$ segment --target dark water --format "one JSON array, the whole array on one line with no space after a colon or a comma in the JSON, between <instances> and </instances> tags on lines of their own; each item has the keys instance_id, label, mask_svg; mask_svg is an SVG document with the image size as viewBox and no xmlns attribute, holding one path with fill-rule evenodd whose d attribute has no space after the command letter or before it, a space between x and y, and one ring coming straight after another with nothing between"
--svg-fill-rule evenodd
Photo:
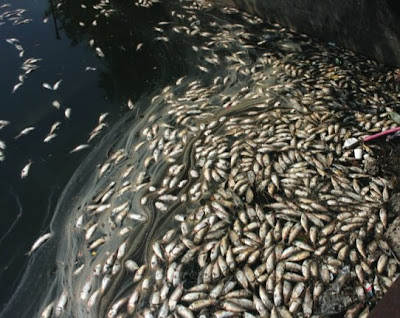
<instances>
[{"instance_id":1,"label":"dark water","mask_svg":"<svg viewBox=\"0 0 400 318\"><path fill-rule=\"evenodd\" d=\"M36 238L49 231L49 224L58 198L64 186L87 153L96 146L106 132L128 109L127 105L128 99L134 101L144 93L149 92L155 83L177 78L182 70L177 62L175 67L167 72L160 72L160 66L166 57L161 44L146 41L155 33L151 26L162 20L163 12L159 5L150 8L130 7L131 12L118 11L115 17L106 20L98 19L96 27L90 25L98 11L92 10L89 1L85 10L80 3L64 3L62 16L53 15L55 5L50 1L13 1L9 7L0 9L0 15L20 9L26 9L18 20L32 19L25 24L14 25L5 15L0 22L0 65L1 69L0 84L0 120L10 120L11 124L0 130L0 140L6 142L5 161L0 163L0 198L1 210L0 233L0 311L9 300L16 288L29 261L27 254ZM72 154L68 152L78 145L86 143L90 131L96 126L99 115L106 112L110 113L105 121L108 125L99 136L90 142L91 148ZM36 70L28 75L23 84L12 94L13 86L18 83L18 74L24 73L20 68L25 59L32 57L40 59ZM56 137L48 143L42 142L55 121L61 121ZM24 49L24 57L18 57L19 51L5 40L10 38L17 38ZM54 92L41 87L44 82L52 84L61 79L60 87ZM35 130L15 141L14 137L27 126L34 126ZM21 170L29 161L33 162L27 178L20 179ZM106 57L99 57L89 43L92 38ZM65 119L64 108L72 108L71 119ZM51 105L56 99L62 104L59 110ZM143 47L136 52L138 43L143 43ZM80 20L89 25L84 27L79 25ZM97 69L85 71L86 66ZM178 53L172 60L180 58ZM8 3L3 1L0 5Z\"/></svg>"}]
</instances>

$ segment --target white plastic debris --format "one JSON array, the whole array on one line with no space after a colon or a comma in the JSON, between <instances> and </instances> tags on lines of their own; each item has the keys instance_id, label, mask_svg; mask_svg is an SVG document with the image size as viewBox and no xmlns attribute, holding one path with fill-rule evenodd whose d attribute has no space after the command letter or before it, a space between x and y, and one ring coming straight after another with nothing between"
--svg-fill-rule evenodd
<instances>
[{"instance_id":1,"label":"white plastic debris","mask_svg":"<svg viewBox=\"0 0 400 318\"><path fill-rule=\"evenodd\" d=\"M349 148L353 146L358 143L358 140L357 139L352 137L353 138L350 138L346 139L344 143L343 148Z\"/></svg>"},{"instance_id":2,"label":"white plastic debris","mask_svg":"<svg viewBox=\"0 0 400 318\"><path fill-rule=\"evenodd\" d=\"M363 153L362 149L358 148L356 149L354 149L354 155L357 160L358 160L362 159Z\"/></svg>"}]
</instances>

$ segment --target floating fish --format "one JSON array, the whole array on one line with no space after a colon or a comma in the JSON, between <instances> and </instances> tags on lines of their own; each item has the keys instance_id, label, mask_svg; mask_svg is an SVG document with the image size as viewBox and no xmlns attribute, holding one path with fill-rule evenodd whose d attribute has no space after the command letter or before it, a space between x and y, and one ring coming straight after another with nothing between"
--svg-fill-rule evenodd
<instances>
[{"instance_id":1,"label":"floating fish","mask_svg":"<svg viewBox=\"0 0 400 318\"><path fill-rule=\"evenodd\" d=\"M70 119L71 112L71 108L66 108L64 113L66 118L69 119Z\"/></svg>"},{"instance_id":2,"label":"floating fish","mask_svg":"<svg viewBox=\"0 0 400 318\"><path fill-rule=\"evenodd\" d=\"M59 101L56 100L52 102L52 104L55 108L59 109L61 105Z\"/></svg>"},{"instance_id":3,"label":"floating fish","mask_svg":"<svg viewBox=\"0 0 400 318\"><path fill-rule=\"evenodd\" d=\"M54 133L53 134L47 135L43 141L47 143L48 142L49 142L58 135Z\"/></svg>"},{"instance_id":4,"label":"floating fish","mask_svg":"<svg viewBox=\"0 0 400 318\"><path fill-rule=\"evenodd\" d=\"M13 87L12 93L16 93L15 92L20 86L22 86L23 83L21 82L17 84Z\"/></svg>"},{"instance_id":5,"label":"floating fish","mask_svg":"<svg viewBox=\"0 0 400 318\"><path fill-rule=\"evenodd\" d=\"M18 135L13 138L16 139L17 139L21 137L22 136L27 134L35 129L35 127L28 127L24 129L18 134Z\"/></svg>"},{"instance_id":6,"label":"floating fish","mask_svg":"<svg viewBox=\"0 0 400 318\"><path fill-rule=\"evenodd\" d=\"M109 114L107 111L106 113L104 113L100 114L98 121L99 126L105 119Z\"/></svg>"},{"instance_id":7,"label":"floating fish","mask_svg":"<svg viewBox=\"0 0 400 318\"><path fill-rule=\"evenodd\" d=\"M136 48L136 51L138 51L142 48L143 44L144 43L139 43Z\"/></svg>"},{"instance_id":8,"label":"floating fish","mask_svg":"<svg viewBox=\"0 0 400 318\"><path fill-rule=\"evenodd\" d=\"M90 145L86 144L82 144L76 147L72 150L71 149L70 153L78 152L79 151L90 147Z\"/></svg>"},{"instance_id":9,"label":"floating fish","mask_svg":"<svg viewBox=\"0 0 400 318\"><path fill-rule=\"evenodd\" d=\"M21 172L21 179L23 179L27 177L30 170L30 168L32 163L31 159L23 168Z\"/></svg>"},{"instance_id":10,"label":"floating fish","mask_svg":"<svg viewBox=\"0 0 400 318\"><path fill-rule=\"evenodd\" d=\"M89 135L88 143L89 142L93 139L93 138L99 134L104 127L108 127L107 126L105 123L101 123L95 127Z\"/></svg>"},{"instance_id":11,"label":"floating fish","mask_svg":"<svg viewBox=\"0 0 400 318\"><path fill-rule=\"evenodd\" d=\"M43 83L42 86L47 89L49 90L53 90L52 86L51 85L47 83Z\"/></svg>"},{"instance_id":12,"label":"floating fish","mask_svg":"<svg viewBox=\"0 0 400 318\"><path fill-rule=\"evenodd\" d=\"M52 86L51 85L47 83L43 83L42 86L47 89L50 90L57 90L59 87L62 81L62 79L58 81Z\"/></svg>"},{"instance_id":13,"label":"floating fish","mask_svg":"<svg viewBox=\"0 0 400 318\"><path fill-rule=\"evenodd\" d=\"M9 38L5 40L7 41L5 42L8 42L10 44L14 44L20 41L16 38Z\"/></svg>"},{"instance_id":14,"label":"floating fish","mask_svg":"<svg viewBox=\"0 0 400 318\"><path fill-rule=\"evenodd\" d=\"M105 56L102 50L100 49L102 48L96 47L96 52L99 57L103 58Z\"/></svg>"},{"instance_id":15,"label":"floating fish","mask_svg":"<svg viewBox=\"0 0 400 318\"><path fill-rule=\"evenodd\" d=\"M58 121L56 122L52 125L50 130L49 135L53 134L54 131L58 128L61 123L61 122Z\"/></svg>"},{"instance_id":16,"label":"floating fish","mask_svg":"<svg viewBox=\"0 0 400 318\"><path fill-rule=\"evenodd\" d=\"M62 79L60 79L60 80L56 82L53 86L53 90L57 90L59 87L62 81Z\"/></svg>"},{"instance_id":17,"label":"floating fish","mask_svg":"<svg viewBox=\"0 0 400 318\"><path fill-rule=\"evenodd\" d=\"M30 255L36 250L49 239L52 235L52 233L46 233L37 239L32 246L30 250L27 254L28 255Z\"/></svg>"},{"instance_id":18,"label":"floating fish","mask_svg":"<svg viewBox=\"0 0 400 318\"><path fill-rule=\"evenodd\" d=\"M4 128L5 127L10 124L10 122L6 120L0 120L0 130Z\"/></svg>"},{"instance_id":19,"label":"floating fish","mask_svg":"<svg viewBox=\"0 0 400 318\"><path fill-rule=\"evenodd\" d=\"M92 134L92 132L89 136L88 141L89 142L95 138L96 136L100 134L100 131L95 133Z\"/></svg>"}]
</instances>

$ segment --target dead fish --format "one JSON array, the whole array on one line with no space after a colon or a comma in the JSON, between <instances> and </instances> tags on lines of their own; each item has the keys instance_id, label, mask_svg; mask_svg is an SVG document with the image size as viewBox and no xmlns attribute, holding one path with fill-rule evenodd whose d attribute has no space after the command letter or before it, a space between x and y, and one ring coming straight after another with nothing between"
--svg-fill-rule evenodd
<instances>
[{"instance_id":1,"label":"dead fish","mask_svg":"<svg viewBox=\"0 0 400 318\"><path fill-rule=\"evenodd\" d=\"M22 179L26 178L29 172L32 162L33 161L29 161L28 164L25 165L21 172L21 179Z\"/></svg>"},{"instance_id":2,"label":"dead fish","mask_svg":"<svg viewBox=\"0 0 400 318\"><path fill-rule=\"evenodd\" d=\"M133 109L134 107L134 105L132 101L130 100L132 99L128 99L127 105L129 109Z\"/></svg>"},{"instance_id":3,"label":"dead fish","mask_svg":"<svg viewBox=\"0 0 400 318\"><path fill-rule=\"evenodd\" d=\"M6 39L6 42L10 43L8 44L13 44L17 42L18 42L20 41L16 38L10 38Z\"/></svg>"},{"instance_id":4,"label":"dead fish","mask_svg":"<svg viewBox=\"0 0 400 318\"><path fill-rule=\"evenodd\" d=\"M59 87L62 81L63 80L61 80L57 81L52 87L51 85L47 83L43 83L42 86L47 89L50 90L57 90Z\"/></svg>"},{"instance_id":5,"label":"dead fish","mask_svg":"<svg viewBox=\"0 0 400 318\"><path fill-rule=\"evenodd\" d=\"M6 120L0 120L0 129L4 129L3 128L10 124L10 122Z\"/></svg>"},{"instance_id":6,"label":"dead fish","mask_svg":"<svg viewBox=\"0 0 400 318\"><path fill-rule=\"evenodd\" d=\"M64 113L66 118L69 119L70 119L71 112L71 108L66 108Z\"/></svg>"},{"instance_id":7,"label":"dead fish","mask_svg":"<svg viewBox=\"0 0 400 318\"><path fill-rule=\"evenodd\" d=\"M55 108L59 109L61 105L59 101L56 100L52 102L52 104Z\"/></svg>"},{"instance_id":8,"label":"dead fish","mask_svg":"<svg viewBox=\"0 0 400 318\"><path fill-rule=\"evenodd\" d=\"M54 133L55 134L51 134L47 135L43 141L47 143L48 142L50 141L58 135Z\"/></svg>"},{"instance_id":9,"label":"dead fish","mask_svg":"<svg viewBox=\"0 0 400 318\"><path fill-rule=\"evenodd\" d=\"M18 134L18 135L13 138L16 139L17 139L24 135L28 134L30 132L36 128L34 127L28 127L24 129Z\"/></svg>"},{"instance_id":10,"label":"dead fish","mask_svg":"<svg viewBox=\"0 0 400 318\"><path fill-rule=\"evenodd\" d=\"M53 90L52 86L51 85L47 83L43 83L42 86L47 89L49 90Z\"/></svg>"},{"instance_id":11,"label":"dead fish","mask_svg":"<svg viewBox=\"0 0 400 318\"><path fill-rule=\"evenodd\" d=\"M35 250L49 239L52 235L52 233L46 233L37 239L32 246L30 250L26 255L31 255Z\"/></svg>"},{"instance_id":12,"label":"dead fish","mask_svg":"<svg viewBox=\"0 0 400 318\"><path fill-rule=\"evenodd\" d=\"M87 144L83 144L81 145L80 145L76 147L72 150L71 149L70 153L78 152L79 151L90 147L91 146Z\"/></svg>"},{"instance_id":13,"label":"dead fish","mask_svg":"<svg viewBox=\"0 0 400 318\"><path fill-rule=\"evenodd\" d=\"M144 43L139 43L136 48L136 51L138 51L142 48L143 44Z\"/></svg>"},{"instance_id":14,"label":"dead fish","mask_svg":"<svg viewBox=\"0 0 400 318\"><path fill-rule=\"evenodd\" d=\"M58 128L61 123L62 122L58 122L58 121L54 123L51 127L50 131L48 135L50 135L54 133L54 131Z\"/></svg>"},{"instance_id":15,"label":"dead fish","mask_svg":"<svg viewBox=\"0 0 400 318\"><path fill-rule=\"evenodd\" d=\"M53 90L57 90L59 87L62 81L62 79L61 79L55 83L52 88Z\"/></svg>"},{"instance_id":16,"label":"dead fish","mask_svg":"<svg viewBox=\"0 0 400 318\"><path fill-rule=\"evenodd\" d=\"M96 49L95 49L98 56L102 58L105 56L102 50L100 49L102 48L96 47Z\"/></svg>"},{"instance_id":17,"label":"dead fish","mask_svg":"<svg viewBox=\"0 0 400 318\"><path fill-rule=\"evenodd\" d=\"M105 119L109 114L107 111L106 113L104 113L100 114L98 121L98 123L99 125L103 123Z\"/></svg>"},{"instance_id":18,"label":"dead fish","mask_svg":"<svg viewBox=\"0 0 400 318\"><path fill-rule=\"evenodd\" d=\"M89 133L89 137L88 142L89 142L99 134L100 134L101 130L105 127L107 127L107 125L103 123L100 124L94 128L90 134Z\"/></svg>"},{"instance_id":19,"label":"dead fish","mask_svg":"<svg viewBox=\"0 0 400 318\"><path fill-rule=\"evenodd\" d=\"M17 84L13 87L12 93L16 93L15 92L20 86L22 86L23 83L21 82Z\"/></svg>"},{"instance_id":20,"label":"dead fish","mask_svg":"<svg viewBox=\"0 0 400 318\"><path fill-rule=\"evenodd\" d=\"M92 134L90 134L88 139L87 142L92 142L90 141L96 137L96 136L100 134L100 131L97 132Z\"/></svg>"}]
</instances>

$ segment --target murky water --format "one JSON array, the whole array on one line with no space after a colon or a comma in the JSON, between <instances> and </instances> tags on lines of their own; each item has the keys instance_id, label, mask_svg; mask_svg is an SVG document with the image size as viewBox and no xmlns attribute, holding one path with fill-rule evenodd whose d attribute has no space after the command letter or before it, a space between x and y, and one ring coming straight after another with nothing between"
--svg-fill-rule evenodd
<instances>
[{"instance_id":1,"label":"murky water","mask_svg":"<svg viewBox=\"0 0 400 318\"><path fill-rule=\"evenodd\" d=\"M156 3L147 8L143 3L52 3L60 33L75 46L68 50L87 50L88 62L71 57L71 64L82 63L101 71L93 74L82 65L79 74L65 66L51 77L34 78L41 68L32 73L9 99L22 92L31 81L41 97L49 95L46 108L62 117L64 112L50 105L54 97L72 109L71 119L61 119L65 141L52 155L44 155L33 143L39 140L39 129L20 139L37 152L25 152L18 170L10 162L8 170L14 181L29 158L34 160L28 177L9 190L8 199L15 212L20 202L22 215L3 243L10 247L23 236L24 216L29 212L25 192L36 198L40 197L28 190L27 182L46 185L41 196L48 198L45 212L37 223L45 243L33 251L19 286L3 312L4 317L173 317L269 317L309 317L313 314L349 312L364 317L398 275L397 264L382 234L394 216L383 208L394 185L382 174L376 175L365 169L366 161L375 157L380 150L360 143L363 137L394 126L387 114L398 107L399 85L392 70L355 54L311 39L230 9L185 1L178 3ZM77 145L85 143L100 113L110 112L110 121L103 139L98 138L80 153L67 154ZM57 176L65 162L69 166L55 185L62 187L74 169L74 173L59 198L59 187L51 193L42 175ZM338 295L339 308L332 309L324 301L333 291ZM44 90L42 82L54 84L61 77L63 81L58 90ZM30 125L41 127L45 124L38 119L21 123L21 128ZM368 283L374 286L375 299L370 298L363 289ZM351 137L356 138L356 144L347 149L344 143ZM94 85L97 78L100 89L86 89L79 85ZM357 159L351 147L357 147L365 157ZM8 141L20 130L12 131L9 124ZM5 165L13 158L7 147ZM20 268L24 262L15 258L12 264ZM103 101L101 111L91 97ZM30 250L33 239L17 257ZM10 142L10 148L18 149L18 140ZM58 173L48 173L52 162ZM357 287L353 291L345 287L350 283ZM48 117L48 126L57 119Z\"/></svg>"}]
</instances>

